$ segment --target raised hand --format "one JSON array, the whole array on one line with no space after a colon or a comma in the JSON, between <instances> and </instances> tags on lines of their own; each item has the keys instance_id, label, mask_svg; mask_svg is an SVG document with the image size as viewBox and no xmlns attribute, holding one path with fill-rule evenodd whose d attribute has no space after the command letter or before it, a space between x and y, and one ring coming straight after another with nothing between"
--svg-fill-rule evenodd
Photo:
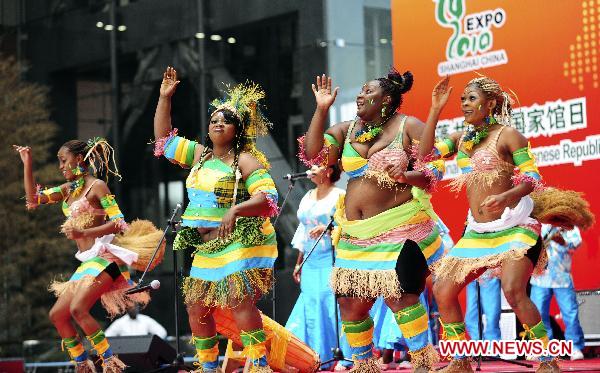
<instances>
[{"instance_id":1,"label":"raised hand","mask_svg":"<svg viewBox=\"0 0 600 373\"><path fill-rule=\"evenodd\" d=\"M322 76L316 76L316 85L314 84L310 85L315 96L317 107L324 109L328 109L334 102L340 87L336 87L332 93L332 77L327 77L324 73Z\"/></svg>"},{"instance_id":2,"label":"raised hand","mask_svg":"<svg viewBox=\"0 0 600 373\"><path fill-rule=\"evenodd\" d=\"M448 75L446 77L437 83L433 90L432 95L432 107L439 109L443 108L445 106L452 91L452 87L449 86L450 79Z\"/></svg>"},{"instance_id":3,"label":"raised hand","mask_svg":"<svg viewBox=\"0 0 600 373\"><path fill-rule=\"evenodd\" d=\"M174 68L169 66L163 74L163 78L160 89L160 97L171 97L175 92L176 88L180 81L177 78L177 73Z\"/></svg>"},{"instance_id":4,"label":"raised hand","mask_svg":"<svg viewBox=\"0 0 600 373\"><path fill-rule=\"evenodd\" d=\"M13 148L18 152L23 163L27 165L31 165L32 162L31 149L29 146L25 146L13 145Z\"/></svg>"}]
</instances>

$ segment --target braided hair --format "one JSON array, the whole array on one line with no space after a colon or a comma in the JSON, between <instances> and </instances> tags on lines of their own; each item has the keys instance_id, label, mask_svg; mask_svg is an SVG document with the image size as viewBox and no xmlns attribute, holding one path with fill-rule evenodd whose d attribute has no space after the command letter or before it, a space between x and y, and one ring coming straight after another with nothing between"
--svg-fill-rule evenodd
<instances>
[{"instance_id":1,"label":"braided hair","mask_svg":"<svg viewBox=\"0 0 600 373\"><path fill-rule=\"evenodd\" d=\"M391 99L390 106L386 111L385 115L386 117L394 113L401 107L402 101L402 95L410 90L413 84L413 76L411 72L407 71L401 74L392 66L386 77L381 77L376 79L383 91L383 95L389 95Z\"/></svg>"},{"instance_id":2,"label":"braided hair","mask_svg":"<svg viewBox=\"0 0 600 373\"><path fill-rule=\"evenodd\" d=\"M487 100L496 100L496 105L490 114L496 118L501 124L508 125L512 125L512 116L511 118L513 100L509 94L502 89L498 82L486 76L481 76L471 80L466 86L473 86L480 90L485 96Z\"/></svg>"}]
</instances>

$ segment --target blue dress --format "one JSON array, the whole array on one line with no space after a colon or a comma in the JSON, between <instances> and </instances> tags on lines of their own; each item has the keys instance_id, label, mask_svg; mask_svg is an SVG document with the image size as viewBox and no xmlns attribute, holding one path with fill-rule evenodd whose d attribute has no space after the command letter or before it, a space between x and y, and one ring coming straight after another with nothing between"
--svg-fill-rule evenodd
<instances>
[{"instance_id":1,"label":"blue dress","mask_svg":"<svg viewBox=\"0 0 600 373\"><path fill-rule=\"evenodd\" d=\"M321 361L325 361L332 358L332 348L336 347L336 327L335 322L336 300L329 283L333 263L331 237L327 232L319 242L302 268L300 286L301 292L285 326L290 331L319 354ZM315 239L310 238L308 233L313 228L319 225L327 225L334 212L336 203L340 195L344 194L343 189L333 188L326 197L320 200L316 200L316 189L311 190L302 198L297 214L299 224L292 241L292 247L304 252L305 258L315 243ZM340 345L346 358L350 357L349 349L345 338L341 338ZM338 317L339 322L338 329L341 337L341 317Z\"/></svg>"}]
</instances>

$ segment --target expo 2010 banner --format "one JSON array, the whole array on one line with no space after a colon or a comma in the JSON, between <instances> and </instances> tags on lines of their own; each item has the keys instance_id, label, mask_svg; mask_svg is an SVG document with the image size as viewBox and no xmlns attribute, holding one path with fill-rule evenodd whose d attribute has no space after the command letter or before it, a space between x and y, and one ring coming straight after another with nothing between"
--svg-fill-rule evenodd
<instances>
[{"instance_id":1,"label":"expo 2010 banner","mask_svg":"<svg viewBox=\"0 0 600 373\"><path fill-rule=\"evenodd\" d=\"M600 0L527 0L494 1L488 0L392 0L392 33L395 67L400 71L411 70L414 75L414 88L405 97L402 111L425 121L431 102L431 90L442 77L449 75L454 90L438 126L439 137L463 128L459 99L465 84L479 73L497 80L505 90L514 92L518 100L513 116L514 125L529 139L545 182L561 188L584 192L594 211L600 217L600 86L599 71ZM577 288L600 288L600 277L594 272L599 262L600 229L598 225L583 233L584 243L573 259L573 271ZM434 195L434 206L449 226L456 241L462 231L467 211L464 193L457 197L443 184ZM447 166L447 178L451 178L459 172L456 164L451 162Z\"/></svg>"}]
</instances>

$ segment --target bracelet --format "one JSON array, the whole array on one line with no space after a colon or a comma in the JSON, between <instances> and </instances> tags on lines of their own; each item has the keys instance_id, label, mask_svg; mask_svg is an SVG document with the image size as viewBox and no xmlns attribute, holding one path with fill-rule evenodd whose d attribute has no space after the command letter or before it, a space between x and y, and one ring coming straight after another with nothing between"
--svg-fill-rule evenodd
<instances>
[{"instance_id":1,"label":"bracelet","mask_svg":"<svg viewBox=\"0 0 600 373\"><path fill-rule=\"evenodd\" d=\"M301 266L297 264L298 265L295 265L293 273L297 273L301 268Z\"/></svg>"}]
</instances>

